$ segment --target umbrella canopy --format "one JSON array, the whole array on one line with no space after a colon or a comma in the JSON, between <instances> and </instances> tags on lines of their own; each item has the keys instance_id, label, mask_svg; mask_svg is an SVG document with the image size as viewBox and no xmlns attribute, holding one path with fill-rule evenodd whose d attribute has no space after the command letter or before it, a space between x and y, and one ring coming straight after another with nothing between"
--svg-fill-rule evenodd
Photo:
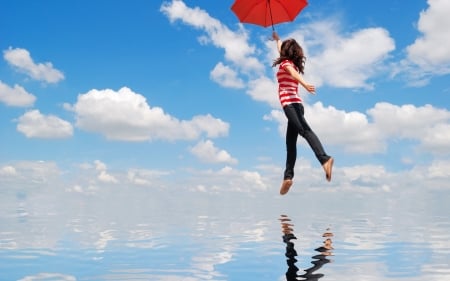
<instances>
[{"instance_id":1,"label":"umbrella canopy","mask_svg":"<svg viewBox=\"0 0 450 281\"><path fill-rule=\"evenodd\" d=\"M236 0L232 5L231 9L242 23L249 23L265 27L272 26L275 24L293 21L303 8L307 6L307 0Z\"/></svg>"}]
</instances>

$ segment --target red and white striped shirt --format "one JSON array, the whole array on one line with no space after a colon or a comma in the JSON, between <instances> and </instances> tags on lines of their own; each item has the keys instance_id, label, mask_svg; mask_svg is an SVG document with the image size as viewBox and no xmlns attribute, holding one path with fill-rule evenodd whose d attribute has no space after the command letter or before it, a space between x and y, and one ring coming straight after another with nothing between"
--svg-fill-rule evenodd
<instances>
[{"instance_id":1,"label":"red and white striped shirt","mask_svg":"<svg viewBox=\"0 0 450 281\"><path fill-rule=\"evenodd\" d=\"M280 65L277 74L277 78L279 86L278 92L281 105L283 107L289 104L296 103L300 103L303 101L298 94L298 81L293 78L286 69L287 66L291 66L298 71L298 69L292 61L288 60L284 60Z\"/></svg>"}]
</instances>

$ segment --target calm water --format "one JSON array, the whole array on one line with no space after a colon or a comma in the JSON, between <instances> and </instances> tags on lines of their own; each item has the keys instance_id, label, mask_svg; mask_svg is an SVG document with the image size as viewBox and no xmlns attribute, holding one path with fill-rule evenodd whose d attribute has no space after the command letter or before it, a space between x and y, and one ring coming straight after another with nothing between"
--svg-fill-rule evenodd
<instances>
[{"instance_id":1,"label":"calm water","mask_svg":"<svg viewBox=\"0 0 450 281\"><path fill-rule=\"evenodd\" d=\"M450 280L450 228L448 203L450 198L448 191L419 189L413 192L361 192L330 190L294 191L283 197L277 195L277 189L255 193L205 193L174 190L152 190L141 188L112 187L85 193L72 192L55 187L42 186L36 189L3 187L0 211L0 280L233 280L409 280Z\"/></svg>"}]
</instances>

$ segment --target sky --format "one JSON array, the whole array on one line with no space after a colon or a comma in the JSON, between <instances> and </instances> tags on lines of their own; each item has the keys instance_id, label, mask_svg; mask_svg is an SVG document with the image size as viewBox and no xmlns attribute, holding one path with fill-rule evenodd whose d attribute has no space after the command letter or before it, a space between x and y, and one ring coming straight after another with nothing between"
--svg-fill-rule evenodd
<instances>
[{"instance_id":1,"label":"sky","mask_svg":"<svg viewBox=\"0 0 450 281\"><path fill-rule=\"evenodd\" d=\"M240 23L230 8L233 1L155 0L117 1L48 1L3 0L0 4L0 187L58 186L66 194L95 194L104 186L137 186L155 190L187 190L192 197L199 193L239 193L268 192L277 195L284 171L286 121L277 98L276 70L271 64L277 56L275 42L270 40L272 29ZM318 88L315 96L299 90L304 101L306 118L329 154L336 158L332 182L326 183L323 170L304 140L300 137L294 186L328 191L347 190L354 192L389 192L412 187L428 190L449 190L450 168L450 27L450 2L446 0L411 1L389 0L374 1L310 0L308 5L292 22L274 25L282 39L294 38L303 46L307 58L304 78Z\"/></svg>"},{"instance_id":2,"label":"sky","mask_svg":"<svg viewBox=\"0 0 450 281\"><path fill-rule=\"evenodd\" d=\"M447 274L449 224L450 174L450 0L383 0L377 1L311 0L293 22L275 25L275 29L282 39L295 38L302 46L307 56L304 79L317 87L316 96L299 89L305 108L306 118L329 154L335 158L332 181L327 183L323 170L304 140L299 138L294 184L288 195L282 197L278 194L284 171L286 121L277 98L276 70L271 64L277 56L275 42L270 40L272 29L239 22L230 8L234 0L135 0L131 1L87 0L50 1L0 0L0 249L10 267L3 271L22 276L37 273L16 271L14 265L22 269L19 257L30 249L43 249L44 257L55 249L78 247L82 257L94 252L94 258L123 241L148 253L147 249L174 238L180 246L188 246L185 237L197 237L200 250L194 249L186 270L197 267L214 277L218 265L229 265L235 251L247 250L245 242L230 243L222 237L251 237L251 241L279 241L279 214L286 211L296 224L296 229L311 250L315 245L313 239L332 222L338 246L353 247L361 254L387 244L389 258L375 264L367 263L361 272L376 276L368 280L386 280L378 265L390 266L415 259L412 265L423 274L427 272ZM424 246L427 261L417 257L416 247L401 255L408 244ZM167 248L166 252L177 256L177 247ZM341 275L356 274L350 266ZM151 244L138 246L140 240ZM67 266L73 270L69 255Z\"/></svg>"}]
</instances>

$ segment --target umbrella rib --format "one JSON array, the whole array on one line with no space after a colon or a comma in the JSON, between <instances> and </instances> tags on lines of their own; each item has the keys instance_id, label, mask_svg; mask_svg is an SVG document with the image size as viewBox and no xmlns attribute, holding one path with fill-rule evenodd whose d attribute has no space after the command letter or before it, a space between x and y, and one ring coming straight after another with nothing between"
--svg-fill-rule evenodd
<instances>
[{"instance_id":1,"label":"umbrella rib","mask_svg":"<svg viewBox=\"0 0 450 281\"><path fill-rule=\"evenodd\" d=\"M293 15L295 16L291 16L291 13L290 15L288 8L287 10L287 6L281 5L280 5L283 9L290 20L290 21L294 21L295 17L297 16Z\"/></svg>"}]
</instances>

